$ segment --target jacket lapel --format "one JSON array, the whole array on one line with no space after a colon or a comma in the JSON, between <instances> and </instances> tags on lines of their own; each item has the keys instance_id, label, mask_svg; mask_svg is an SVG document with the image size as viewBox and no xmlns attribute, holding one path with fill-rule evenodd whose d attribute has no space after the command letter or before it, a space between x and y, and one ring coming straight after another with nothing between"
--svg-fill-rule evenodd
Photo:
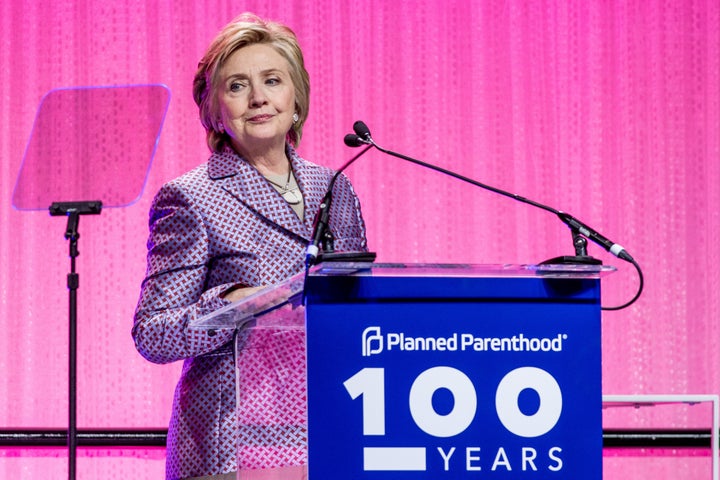
<instances>
[{"instance_id":1,"label":"jacket lapel","mask_svg":"<svg viewBox=\"0 0 720 480\"><path fill-rule=\"evenodd\" d=\"M300 159L292 148L288 146L288 153L298 185L303 195L305 206L305 221L300 220L290 206L254 167L236 154L233 150L228 148L211 156L208 165L208 172L211 180L218 182L221 187L259 215L296 235L308 240L311 234L314 216L327 187L327 181L323 182L304 160Z\"/></svg>"},{"instance_id":2,"label":"jacket lapel","mask_svg":"<svg viewBox=\"0 0 720 480\"><path fill-rule=\"evenodd\" d=\"M312 232L315 218L322 200L326 193L329 181L327 174L323 174L320 168L316 165L308 162L299 157L291 147L289 146L288 155L291 161L296 179L303 195L305 215L304 221L308 240Z\"/></svg>"}]
</instances>

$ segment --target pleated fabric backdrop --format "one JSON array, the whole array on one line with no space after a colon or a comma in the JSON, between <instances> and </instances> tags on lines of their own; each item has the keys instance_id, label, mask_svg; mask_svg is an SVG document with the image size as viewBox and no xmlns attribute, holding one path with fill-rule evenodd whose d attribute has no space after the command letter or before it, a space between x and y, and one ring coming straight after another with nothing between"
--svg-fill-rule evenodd
<instances>
[{"instance_id":1,"label":"pleated fabric backdrop","mask_svg":"<svg viewBox=\"0 0 720 480\"><path fill-rule=\"evenodd\" d=\"M83 428L165 428L180 364L153 366L136 354L130 336L132 315L143 275L149 201L161 184L205 160L208 154L190 91L195 65L216 32L236 15L247 10L291 25L301 40L311 78L311 113L299 151L307 158L336 168L355 153L341 142L355 120L363 119L381 145L569 212L627 248L640 263L646 276L645 293L631 309L603 314L604 393L618 394L720 393L720 4L715 0L549 1L536 0L410 1L262 0L86 1L10 0L0 4L0 258L0 427L65 427L67 416L67 274L69 266L64 219L12 208L11 196L40 100L48 90L59 87L161 83L171 88L172 100L143 196L129 207L105 209L100 216L83 217L80 223L79 292L78 425ZM552 215L373 151L348 171L361 198L372 249L381 261L456 263L534 263L573 251L568 229ZM605 457L606 478L709 478L709 456L697 451L662 451ZM155 479L163 477L163 449L80 449L78 479ZM64 449L0 449L0 478L62 478L67 470ZM708 410L665 407L631 413L606 412L606 425L679 428L709 426ZM603 303L611 307L630 299L639 283L633 268L591 245L589 253L619 268L603 282Z\"/></svg>"}]
</instances>

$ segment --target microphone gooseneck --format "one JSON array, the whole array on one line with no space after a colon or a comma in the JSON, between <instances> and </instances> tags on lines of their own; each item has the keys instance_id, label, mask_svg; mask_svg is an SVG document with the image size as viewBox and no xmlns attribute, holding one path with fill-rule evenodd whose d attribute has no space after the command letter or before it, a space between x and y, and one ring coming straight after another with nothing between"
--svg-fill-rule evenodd
<instances>
[{"instance_id":1,"label":"microphone gooseneck","mask_svg":"<svg viewBox=\"0 0 720 480\"><path fill-rule=\"evenodd\" d=\"M644 283L642 272L638 264L628 252L620 245L611 241L584 223L569 214L543 204L489 185L482 183L454 172L381 147L374 141L366 124L361 121L356 121L353 126L356 135L348 134L345 139L346 145L351 146L369 145L386 154L442 173L492 192L508 197L554 214L565 224L569 227L573 235L573 243L577 254L573 257L558 257L542 263L598 264L602 262L586 255L587 238L592 241L613 255L634 265L640 275L640 282L638 290L633 298L628 302L618 307L602 308L608 310L618 310L626 307L635 302L642 292Z\"/></svg>"},{"instance_id":2,"label":"microphone gooseneck","mask_svg":"<svg viewBox=\"0 0 720 480\"><path fill-rule=\"evenodd\" d=\"M571 215L551 207L529 199L477 181L451 171L401 154L382 148L373 140L368 127L361 121L356 121L353 127L357 138L352 140L364 144L369 144L384 153L431 169L440 172L476 186L547 211L554 214L564 223L574 231L577 231L584 236L619 258L631 262L633 257L621 246L609 240Z\"/></svg>"},{"instance_id":3,"label":"microphone gooseneck","mask_svg":"<svg viewBox=\"0 0 720 480\"><path fill-rule=\"evenodd\" d=\"M317 262L320 250L321 243L325 240L331 242L331 234L328 230L330 209L332 201L332 193L335 182L341 173L370 149L373 145L369 145L353 157L338 169L330 180L326 193L322 200L314 220L313 229L311 240L306 248L305 265L306 270ZM359 146L365 143L361 142L356 145L350 145L347 138L356 135L348 134L345 138L345 143L349 146Z\"/></svg>"}]
</instances>

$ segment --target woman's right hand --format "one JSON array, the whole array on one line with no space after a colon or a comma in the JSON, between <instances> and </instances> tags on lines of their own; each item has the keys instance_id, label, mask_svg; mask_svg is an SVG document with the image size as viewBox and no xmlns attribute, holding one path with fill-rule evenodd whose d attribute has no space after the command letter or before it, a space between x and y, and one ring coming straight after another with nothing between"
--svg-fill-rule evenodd
<instances>
[{"instance_id":1,"label":"woman's right hand","mask_svg":"<svg viewBox=\"0 0 720 480\"><path fill-rule=\"evenodd\" d=\"M225 299L234 302L242 299L252 295L267 287L265 286L258 286L256 287L240 287L231 289L225 292L222 296Z\"/></svg>"}]
</instances>

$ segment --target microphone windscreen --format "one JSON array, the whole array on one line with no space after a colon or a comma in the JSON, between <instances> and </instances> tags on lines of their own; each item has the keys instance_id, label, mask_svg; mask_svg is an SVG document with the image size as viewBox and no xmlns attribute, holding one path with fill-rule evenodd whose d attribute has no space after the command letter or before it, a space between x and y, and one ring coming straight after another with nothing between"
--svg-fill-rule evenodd
<instances>
[{"instance_id":1,"label":"microphone windscreen","mask_svg":"<svg viewBox=\"0 0 720 480\"><path fill-rule=\"evenodd\" d=\"M353 129L357 135L361 137L361 138L368 139L371 137L369 129L365 123L361 121L356 121L353 126Z\"/></svg>"},{"instance_id":2,"label":"microphone windscreen","mask_svg":"<svg viewBox=\"0 0 720 480\"><path fill-rule=\"evenodd\" d=\"M347 146L352 147L358 147L364 144L362 140L358 135L354 134L347 134L344 138L344 142Z\"/></svg>"}]
</instances>

